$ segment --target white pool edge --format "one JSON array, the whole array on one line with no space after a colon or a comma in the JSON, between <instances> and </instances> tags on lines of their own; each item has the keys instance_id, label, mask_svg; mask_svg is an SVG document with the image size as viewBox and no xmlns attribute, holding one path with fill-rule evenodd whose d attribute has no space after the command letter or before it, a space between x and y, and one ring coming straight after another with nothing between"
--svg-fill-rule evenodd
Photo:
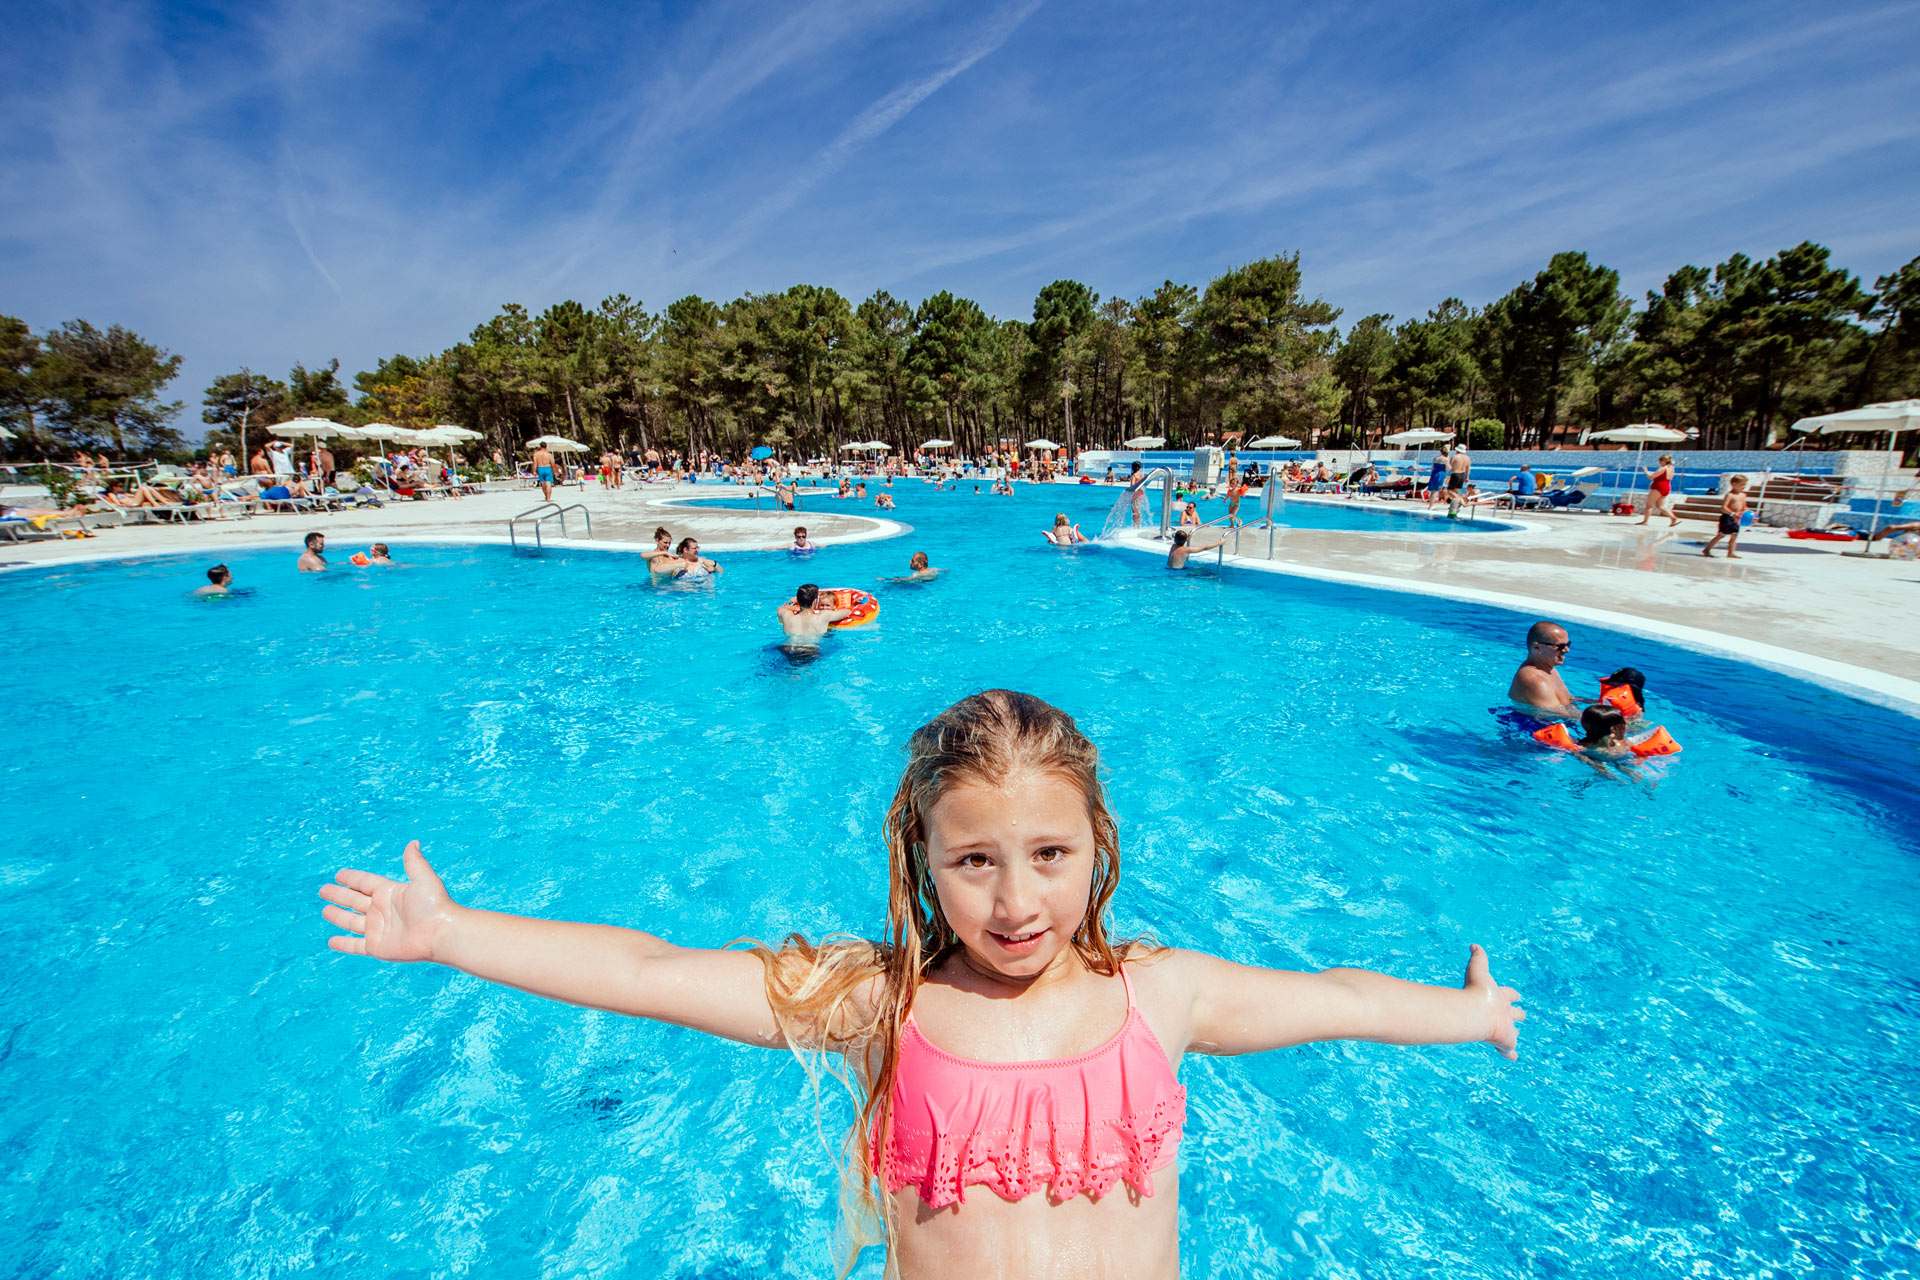
<instances>
[{"instance_id":1,"label":"white pool edge","mask_svg":"<svg viewBox=\"0 0 1920 1280\"><path fill-rule=\"evenodd\" d=\"M1799 678L1911 717L1920 718L1920 682L1806 653L1722 633L1614 611L1531 596L1325 568L1296 561L1276 561L1227 555L1220 562L1233 568L1310 578L1340 584L1455 600L1563 620L1579 621L1745 662ZM1165 558L1166 547L1134 534L1098 544Z\"/></svg>"}]
</instances>

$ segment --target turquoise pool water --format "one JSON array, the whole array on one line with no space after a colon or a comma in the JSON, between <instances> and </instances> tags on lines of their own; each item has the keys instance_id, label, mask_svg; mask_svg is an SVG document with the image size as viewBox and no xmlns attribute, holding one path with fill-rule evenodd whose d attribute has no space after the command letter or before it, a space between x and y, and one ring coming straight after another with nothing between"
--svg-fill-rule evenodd
<instances>
[{"instance_id":1,"label":"turquoise pool water","mask_svg":"<svg viewBox=\"0 0 1920 1280\"><path fill-rule=\"evenodd\" d=\"M1627 662L1648 672L1652 709L1687 751L1621 778L1526 742L1498 708L1526 620L1498 611L1230 571L1171 574L1133 552L1049 549L1031 532L1081 495L1056 489L988 502L965 493L902 497L912 536L819 552L732 555L712 588L658 589L622 554L405 546L402 569L295 576L296 547L229 560L248 597L211 605L188 599L204 561L153 559L0 576L13 656L0 886L8 960L0 1001L0 1275L828 1276L833 1178L801 1073L787 1057L540 1001L437 970L382 968L328 952L314 888L343 863L394 871L405 840L418 837L457 895L476 905L641 926L689 944L880 926L879 824L909 730L962 693L993 684L1028 689L1071 710L1104 748L1128 860L1117 906L1122 928L1276 967L1360 966L1455 981L1475 940L1531 1009L1517 1064L1481 1048L1414 1050L1345 1044L1184 1066L1192 1113L1182 1172L1183 1247L1189 1276L1889 1274L1911 1267L1920 1208L1920 971L1913 721L1786 678L1602 630L1575 628L1575 685ZM876 588L882 618L800 662L778 648L772 608L801 580ZM921 545L950 573L929 586L882 584Z\"/></svg>"}]
</instances>

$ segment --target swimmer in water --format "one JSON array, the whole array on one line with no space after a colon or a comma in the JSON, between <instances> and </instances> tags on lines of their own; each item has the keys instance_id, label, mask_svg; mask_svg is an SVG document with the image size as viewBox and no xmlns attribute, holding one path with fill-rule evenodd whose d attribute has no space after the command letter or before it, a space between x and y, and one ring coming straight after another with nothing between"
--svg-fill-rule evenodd
<instances>
[{"instance_id":1,"label":"swimmer in water","mask_svg":"<svg viewBox=\"0 0 1920 1280\"><path fill-rule=\"evenodd\" d=\"M793 543L789 549L790 553L797 555L812 555L817 549L817 545L810 542L806 527L798 526L793 530L794 538Z\"/></svg>"},{"instance_id":2,"label":"swimmer in water","mask_svg":"<svg viewBox=\"0 0 1920 1280\"><path fill-rule=\"evenodd\" d=\"M377 566L391 566L395 563L391 558L388 545L382 542L378 542L371 545L368 552L369 564Z\"/></svg>"},{"instance_id":3,"label":"swimmer in water","mask_svg":"<svg viewBox=\"0 0 1920 1280\"><path fill-rule=\"evenodd\" d=\"M708 580L723 570L717 563L699 556L699 543L695 538L689 537L683 539L676 549L676 558L669 563L674 579L680 581L701 581Z\"/></svg>"},{"instance_id":4,"label":"swimmer in water","mask_svg":"<svg viewBox=\"0 0 1920 1280\"><path fill-rule=\"evenodd\" d=\"M1228 536L1225 532L1215 533L1213 541L1197 543L1192 541L1192 531L1182 528L1175 531L1166 566L1170 569L1185 569L1191 554L1213 550L1224 544Z\"/></svg>"},{"instance_id":5,"label":"swimmer in water","mask_svg":"<svg viewBox=\"0 0 1920 1280\"><path fill-rule=\"evenodd\" d=\"M1509 697L1517 703L1556 715L1569 717L1580 713L1580 706L1568 689L1557 669L1565 660L1572 646L1567 631L1558 624L1543 620L1533 624L1528 633L1526 643L1527 658L1517 670L1510 684Z\"/></svg>"},{"instance_id":6,"label":"swimmer in water","mask_svg":"<svg viewBox=\"0 0 1920 1280\"><path fill-rule=\"evenodd\" d=\"M1057 513L1052 529L1046 531L1045 536L1056 545L1065 546L1088 541L1065 513Z\"/></svg>"},{"instance_id":7,"label":"swimmer in water","mask_svg":"<svg viewBox=\"0 0 1920 1280\"><path fill-rule=\"evenodd\" d=\"M1583 749L1604 754L1620 754L1628 751L1626 717L1615 707L1604 705L1593 705L1585 708L1581 714L1582 740L1580 745Z\"/></svg>"},{"instance_id":8,"label":"swimmer in water","mask_svg":"<svg viewBox=\"0 0 1920 1280\"><path fill-rule=\"evenodd\" d=\"M797 645L817 645L832 623L851 617L852 610L844 609L815 610L819 589L816 584L806 583L797 588L792 599L778 607L777 616L789 643Z\"/></svg>"},{"instance_id":9,"label":"swimmer in water","mask_svg":"<svg viewBox=\"0 0 1920 1280\"><path fill-rule=\"evenodd\" d=\"M653 572L664 572L670 570L675 557L670 531L663 527L657 527L653 535L654 547L642 553L643 559Z\"/></svg>"},{"instance_id":10,"label":"swimmer in water","mask_svg":"<svg viewBox=\"0 0 1920 1280\"><path fill-rule=\"evenodd\" d=\"M304 540L305 549L297 564L298 572L324 572L329 567L324 555L325 535L317 531L307 534Z\"/></svg>"},{"instance_id":11,"label":"swimmer in water","mask_svg":"<svg viewBox=\"0 0 1920 1280\"><path fill-rule=\"evenodd\" d=\"M895 509L895 501L891 494L883 492L876 497L875 504L878 509L889 510Z\"/></svg>"},{"instance_id":12,"label":"swimmer in water","mask_svg":"<svg viewBox=\"0 0 1920 1280\"><path fill-rule=\"evenodd\" d=\"M230 594L232 576L230 570L223 564L217 564L206 571L208 581L207 585L196 588L193 594L198 597L224 596Z\"/></svg>"},{"instance_id":13,"label":"swimmer in water","mask_svg":"<svg viewBox=\"0 0 1920 1280\"><path fill-rule=\"evenodd\" d=\"M928 554L924 552L914 552L910 558L910 572L906 575L888 580L900 584L930 582L945 570L930 566Z\"/></svg>"}]
</instances>

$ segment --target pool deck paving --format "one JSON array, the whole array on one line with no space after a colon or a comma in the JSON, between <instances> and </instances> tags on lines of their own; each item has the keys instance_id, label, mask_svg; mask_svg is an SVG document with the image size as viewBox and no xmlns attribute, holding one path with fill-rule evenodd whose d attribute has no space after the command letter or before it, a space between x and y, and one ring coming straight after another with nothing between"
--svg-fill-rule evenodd
<instances>
[{"instance_id":1,"label":"pool deck paving","mask_svg":"<svg viewBox=\"0 0 1920 1280\"><path fill-rule=\"evenodd\" d=\"M1699 555L1712 527L1701 522L1640 526L1636 519L1583 513L1523 515L1512 532L1461 532L1440 519L1382 531L1278 529L1244 528L1219 557L1212 550L1194 560L1463 599L1631 629L1798 672L1911 711L1920 709L1920 562L1848 554L1847 545L1789 540L1781 530L1757 528L1742 533L1739 560ZM185 552L218 556L229 550L282 545L292 557L310 529L328 534L330 555L341 557L374 541L508 543L507 520L540 502L536 490L510 488L457 499L390 503L383 507L175 524L107 525L95 538L28 541L0 546L0 568ZM555 493L561 503L582 502L592 517L592 540L572 514L566 539L551 522L543 529L543 545L619 551L650 547L655 526L698 539L707 554L785 547L798 523L822 546L900 536L911 527L884 516L815 511L779 511L711 510L685 499L742 495L659 483L614 490L570 488ZM1288 502L1408 511L1412 503L1331 497L1290 498ZM1122 549L1165 555L1155 529L1130 532L1115 540Z\"/></svg>"}]
</instances>

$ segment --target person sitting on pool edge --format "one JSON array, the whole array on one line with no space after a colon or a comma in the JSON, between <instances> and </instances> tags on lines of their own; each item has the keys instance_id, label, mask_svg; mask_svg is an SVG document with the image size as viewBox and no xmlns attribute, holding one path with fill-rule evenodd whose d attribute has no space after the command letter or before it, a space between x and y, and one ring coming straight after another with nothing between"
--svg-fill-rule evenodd
<instances>
[{"instance_id":1,"label":"person sitting on pool edge","mask_svg":"<svg viewBox=\"0 0 1920 1280\"><path fill-rule=\"evenodd\" d=\"M799 586L791 599L778 607L777 616L789 642L795 644L816 644L827 632L831 624L851 616L853 610L843 609L815 610L819 589L816 584L807 583Z\"/></svg>"},{"instance_id":2,"label":"person sitting on pool edge","mask_svg":"<svg viewBox=\"0 0 1920 1280\"><path fill-rule=\"evenodd\" d=\"M321 572L327 570L329 566L324 556L325 534L318 532L310 532L304 539L305 550L297 563L298 572Z\"/></svg>"},{"instance_id":3,"label":"person sitting on pool edge","mask_svg":"<svg viewBox=\"0 0 1920 1280\"><path fill-rule=\"evenodd\" d=\"M1568 689L1557 669L1564 661L1572 646L1567 631L1558 624L1542 619L1533 624L1528 633L1526 643L1527 656L1516 672L1510 684L1509 698L1518 703L1559 716L1579 715L1580 706Z\"/></svg>"},{"instance_id":4,"label":"person sitting on pool edge","mask_svg":"<svg viewBox=\"0 0 1920 1280\"><path fill-rule=\"evenodd\" d=\"M207 585L196 588L193 594L198 597L222 596L230 593L232 576L227 566L222 563L208 569L206 575L208 581Z\"/></svg>"},{"instance_id":5,"label":"person sitting on pool edge","mask_svg":"<svg viewBox=\"0 0 1920 1280\"><path fill-rule=\"evenodd\" d=\"M840 1057L857 1108L843 1167L849 1272L863 1244L885 1243L889 1273L904 1276L1179 1276L1181 1165L1221 1159L1214 1144L1182 1146L1190 1105L1176 1072L1187 1056L1255 1054L1333 1039L1408 1045L1485 1044L1516 1060L1520 993L1493 980L1486 950L1471 944L1464 983L1432 986L1348 966L1313 973L1264 968L1114 933L1114 898L1122 882L1121 832L1101 777L1099 751L1067 714L1028 694L995 688L964 698L915 731L883 824L886 919L878 940L841 937L732 948L682 946L640 930L520 916L456 903L415 840L403 851L404 881L346 867L319 891L333 951L396 963L431 963L556 1001L682 1026L756 1048ZM764 1132L777 1099L752 1091L735 1110ZM724 1083L669 1055L662 1063L696 1091ZM865 877L865 864L851 854L823 865L821 879Z\"/></svg>"},{"instance_id":6,"label":"person sitting on pool edge","mask_svg":"<svg viewBox=\"0 0 1920 1280\"><path fill-rule=\"evenodd\" d=\"M1227 541L1229 534L1217 530L1212 541L1197 543L1192 542L1193 534L1190 529L1180 528L1175 531L1166 566L1170 569L1185 569L1191 554L1216 549Z\"/></svg>"},{"instance_id":7,"label":"person sitting on pool edge","mask_svg":"<svg viewBox=\"0 0 1920 1280\"><path fill-rule=\"evenodd\" d=\"M718 563L699 556L699 544L696 538L688 537L682 540L676 549L676 558L665 563L676 580L691 581L707 580L722 571Z\"/></svg>"}]
</instances>

